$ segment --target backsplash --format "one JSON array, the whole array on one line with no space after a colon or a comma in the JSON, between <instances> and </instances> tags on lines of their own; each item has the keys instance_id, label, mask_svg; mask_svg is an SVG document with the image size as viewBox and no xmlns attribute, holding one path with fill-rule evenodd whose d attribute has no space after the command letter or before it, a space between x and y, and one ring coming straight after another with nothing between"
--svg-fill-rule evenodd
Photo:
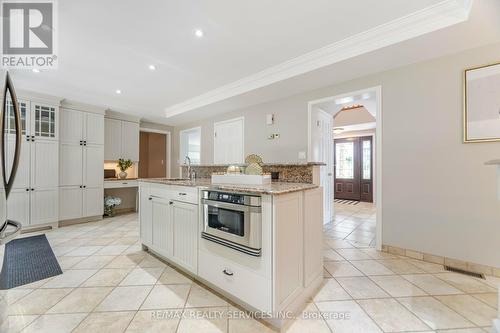
<instances>
[{"instance_id":1,"label":"backsplash","mask_svg":"<svg viewBox=\"0 0 500 333\"><path fill-rule=\"evenodd\" d=\"M262 165L264 173L279 172L279 179L276 181L299 183L313 183L313 167L319 165L323 165L320 163L278 163L274 164L271 163ZM196 172L196 178L211 178L212 173L217 173L226 172L228 165L192 165L192 169ZM187 177L187 166L183 165L182 167L182 178Z\"/></svg>"}]
</instances>

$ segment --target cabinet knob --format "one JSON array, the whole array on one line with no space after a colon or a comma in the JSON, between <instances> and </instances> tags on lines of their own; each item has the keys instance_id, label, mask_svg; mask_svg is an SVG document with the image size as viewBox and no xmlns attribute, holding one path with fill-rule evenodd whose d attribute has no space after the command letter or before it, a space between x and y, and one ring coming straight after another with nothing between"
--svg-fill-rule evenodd
<instances>
[{"instance_id":1,"label":"cabinet knob","mask_svg":"<svg viewBox=\"0 0 500 333\"><path fill-rule=\"evenodd\" d=\"M150 197L149 196L148 200L152 200L154 198Z\"/></svg>"},{"instance_id":2,"label":"cabinet knob","mask_svg":"<svg viewBox=\"0 0 500 333\"><path fill-rule=\"evenodd\" d=\"M185 196L188 194L186 193L177 193L181 196Z\"/></svg>"},{"instance_id":3,"label":"cabinet knob","mask_svg":"<svg viewBox=\"0 0 500 333\"><path fill-rule=\"evenodd\" d=\"M26 191L30 191L30 189L28 188L26 188Z\"/></svg>"},{"instance_id":4,"label":"cabinet knob","mask_svg":"<svg viewBox=\"0 0 500 333\"><path fill-rule=\"evenodd\" d=\"M169 205L173 205L174 203L175 202L171 201L170 200Z\"/></svg>"},{"instance_id":5,"label":"cabinet knob","mask_svg":"<svg viewBox=\"0 0 500 333\"><path fill-rule=\"evenodd\" d=\"M225 270L224 268L223 273L228 276L233 276L234 274L235 273L228 271L226 268Z\"/></svg>"}]
</instances>

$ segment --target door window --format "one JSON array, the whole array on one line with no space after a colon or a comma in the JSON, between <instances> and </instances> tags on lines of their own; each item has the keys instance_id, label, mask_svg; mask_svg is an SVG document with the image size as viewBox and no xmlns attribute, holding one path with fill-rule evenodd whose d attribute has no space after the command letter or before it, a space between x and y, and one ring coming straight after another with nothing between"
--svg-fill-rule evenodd
<instances>
[{"instance_id":1,"label":"door window","mask_svg":"<svg viewBox=\"0 0 500 333\"><path fill-rule=\"evenodd\" d=\"M371 140L363 140L362 143L362 179L365 180L370 180L372 176L371 175L371 151L372 153L371 144Z\"/></svg>"},{"instance_id":2,"label":"door window","mask_svg":"<svg viewBox=\"0 0 500 333\"><path fill-rule=\"evenodd\" d=\"M354 179L354 142L343 142L341 143L335 143L335 160L336 178L345 179Z\"/></svg>"}]
</instances>

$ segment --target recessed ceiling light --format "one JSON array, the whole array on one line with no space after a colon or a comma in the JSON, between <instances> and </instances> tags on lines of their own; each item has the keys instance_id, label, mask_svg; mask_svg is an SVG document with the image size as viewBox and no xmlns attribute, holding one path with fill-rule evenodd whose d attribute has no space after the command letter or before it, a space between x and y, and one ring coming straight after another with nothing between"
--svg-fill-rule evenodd
<instances>
[{"instance_id":1,"label":"recessed ceiling light","mask_svg":"<svg viewBox=\"0 0 500 333\"><path fill-rule=\"evenodd\" d=\"M40 73L40 70L36 68L33 68L32 71L34 73Z\"/></svg>"},{"instance_id":2,"label":"recessed ceiling light","mask_svg":"<svg viewBox=\"0 0 500 333\"><path fill-rule=\"evenodd\" d=\"M116 94L120 94L123 92L119 89L117 89L116 92Z\"/></svg>"},{"instance_id":3,"label":"recessed ceiling light","mask_svg":"<svg viewBox=\"0 0 500 333\"><path fill-rule=\"evenodd\" d=\"M201 29L196 29L195 31L195 35L200 38L203 37L204 33Z\"/></svg>"},{"instance_id":4,"label":"recessed ceiling light","mask_svg":"<svg viewBox=\"0 0 500 333\"><path fill-rule=\"evenodd\" d=\"M149 70L153 71L156 70L156 66L151 64L151 65L148 66Z\"/></svg>"}]
</instances>

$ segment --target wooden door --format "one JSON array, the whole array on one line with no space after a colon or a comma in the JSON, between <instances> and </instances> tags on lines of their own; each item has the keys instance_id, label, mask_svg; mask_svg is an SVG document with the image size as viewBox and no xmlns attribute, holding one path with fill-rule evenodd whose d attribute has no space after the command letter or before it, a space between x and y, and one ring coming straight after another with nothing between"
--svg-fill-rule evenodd
<instances>
[{"instance_id":1,"label":"wooden door","mask_svg":"<svg viewBox=\"0 0 500 333\"><path fill-rule=\"evenodd\" d=\"M140 149L139 178L166 178L166 168L168 161L166 161L166 134L147 132L140 132Z\"/></svg>"},{"instance_id":2,"label":"wooden door","mask_svg":"<svg viewBox=\"0 0 500 333\"><path fill-rule=\"evenodd\" d=\"M171 207L171 217L173 225L173 260L175 261L184 268L196 274L197 272L197 243L199 235L198 230L198 205L174 201Z\"/></svg>"},{"instance_id":3,"label":"wooden door","mask_svg":"<svg viewBox=\"0 0 500 333\"><path fill-rule=\"evenodd\" d=\"M335 179L334 183L335 193L335 199L342 199L372 202L373 198L372 177L372 137L352 137L354 138L336 139L334 144L335 164Z\"/></svg>"},{"instance_id":4,"label":"wooden door","mask_svg":"<svg viewBox=\"0 0 500 333\"><path fill-rule=\"evenodd\" d=\"M223 164L244 163L244 118L242 117L225 121L214 123L214 164Z\"/></svg>"}]
</instances>

